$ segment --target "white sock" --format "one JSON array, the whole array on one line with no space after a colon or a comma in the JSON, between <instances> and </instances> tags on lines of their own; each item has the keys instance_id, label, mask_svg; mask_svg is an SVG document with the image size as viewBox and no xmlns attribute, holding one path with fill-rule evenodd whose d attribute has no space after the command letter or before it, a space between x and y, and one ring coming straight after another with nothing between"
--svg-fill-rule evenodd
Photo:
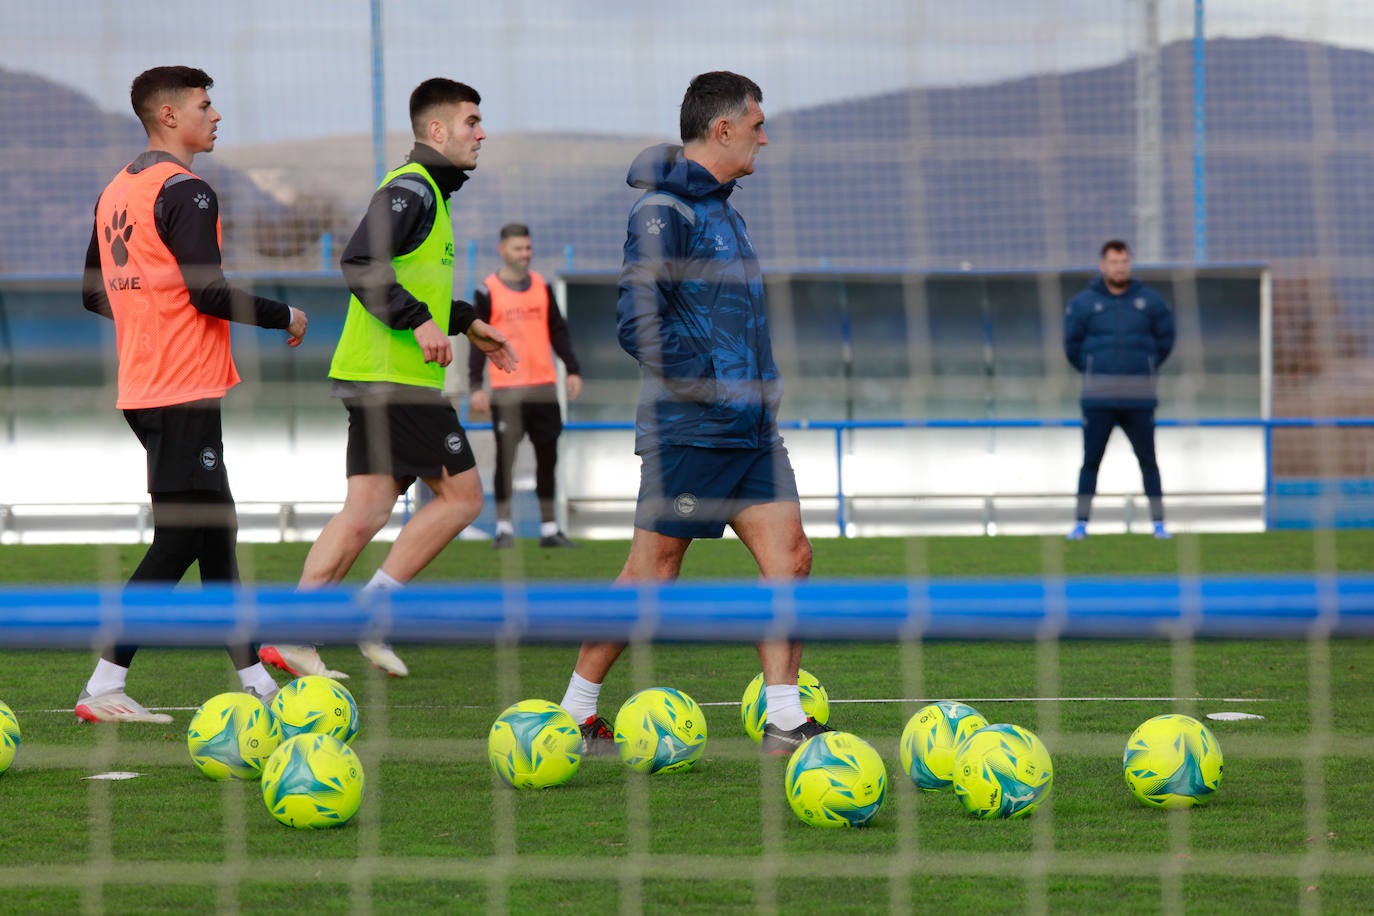
<instances>
[{"instance_id":1,"label":"white sock","mask_svg":"<svg viewBox=\"0 0 1374 916\"><path fill-rule=\"evenodd\" d=\"M541 523L541 537L551 537L559 532L559 528L556 521L545 521Z\"/></svg>"},{"instance_id":2,"label":"white sock","mask_svg":"<svg viewBox=\"0 0 1374 916\"><path fill-rule=\"evenodd\" d=\"M264 696L277 688L276 682L261 663L256 663L249 667L237 670L242 686L246 689L250 687L257 691L260 696Z\"/></svg>"},{"instance_id":3,"label":"white sock","mask_svg":"<svg viewBox=\"0 0 1374 916\"><path fill-rule=\"evenodd\" d=\"M85 690L91 696L96 696L107 693L124 691L129 669L101 658L86 685Z\"/></svg>"},{"instance_id":4,"label":"white sock","mask_svg":"<svg viewBox=\"0 0 1374 916\"><path fill-rule=\"evenodd\" d=\"M379 568L374 575L363 589L383 589L389 591L398 590L402 588L404 584L387 574Z\"/></svg>"},{"instance_id":5,"label":"white sock","mask_svg":"<svg viewBox=\"0 0 1374 916\"><path fill-rule=\"evenodd\" d=\"M567 690L560 705L569 712L579 725L596 716L601 684L588 681L574 672L571 677Z\"/></svg>"},{"instance_id":6,"label":"white sock","mask_svg":"<svg viewBox=\"0 0 1374 916\"><path fill-rule=\"evenodd\" d=\"M513 523L508 519L498 519L496 523L496 535L506 534L514 536Z\"/></svg>"},{"instance_id":7,"label":"white sock","mask_svg":"<svg viewBox=\"0 0 1374 916\"><path fill-rule=\"evenodd\" d=\"M380 567L362 590L371 590L378 589L386 591L394 591L403 588L404 584L386 573ZM360 642L361 646L365 643L380 642L383 646L388 644L377 640Z\"/></svg>"},{"instance_id":8,"label":"white sock","mask_svg":"<svg viewBox=\"0 0 1374 916\"><path fill-rule=\"evenodd\" d=\"M765 686L766 712L766 721L785 731L789 731L798 727L805 723L807 717L801 706L798 685L794 684L769 685Z\"/></svg>"}]
</instances>

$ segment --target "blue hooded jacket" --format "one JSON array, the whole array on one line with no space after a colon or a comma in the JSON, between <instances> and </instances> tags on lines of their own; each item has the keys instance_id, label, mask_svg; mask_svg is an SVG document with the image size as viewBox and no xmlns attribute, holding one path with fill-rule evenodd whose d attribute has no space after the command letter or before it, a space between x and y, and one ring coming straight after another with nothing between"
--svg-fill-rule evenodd
<instances>
[{"instance_id":1,"label":"blue hooded jacket","mask_svg":"<svg viewBox=\"0 0 1374 916\"><path fill-rule=\"evenodd\" d=\"M742 217L727 201L736 182L719 183L706 168L683 157L681 146L664 144L641 151L629 169L627 184L647 191L630 210L617 307L619 345L639 362L642 381L636 421L636 454L663 444L721 448L761 448L780 440L776 419L783 388L771 349L761 269Z\"/></svg>"},{"instance_id":2,"label":"blue hooded jacket","mask_svg":"<svg viewBox=\"0 0 1374 916\"><path fill-rule=\"evenodd\" d=\"M1083 374L1081 404L1085 407L1152 408L1157 405L1155 382L1158 369L1169 355L1175 343L1175 323L1171 310L1158 293L1133 278L1119 295L1109 291L1100 275L1083 291L1070 300L1065 310L1064 349L1069 362Z\"/></svg>"}]
</instances>

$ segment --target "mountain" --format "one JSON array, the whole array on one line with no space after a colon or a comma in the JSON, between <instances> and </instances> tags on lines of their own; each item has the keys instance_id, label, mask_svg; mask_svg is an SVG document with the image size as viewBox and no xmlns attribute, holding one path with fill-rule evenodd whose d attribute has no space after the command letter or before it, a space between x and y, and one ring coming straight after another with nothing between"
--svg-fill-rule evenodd
<instances>
[{"instance_id":1,"label":"mountain","mask_svg":"<svg viewBox=\"0 0 1374 916\"><path fill-rule=\"evenodd\" d=\"M148 139L133 115L115 115L100 110L89 98L72 89L34 75L0 69L0 148L0 274L75 273L81 271L92 227L92 215L97 198L112 176L144 148ZM280 217L283 207L240 173L207 157L195 161L195 170L215 188L220 198L227 261L242 260L253 248L254 222Z\"/></svg>"},{"instance_id":2,"label":"mountain","mask_svg":"<svg viewBox=\"0 0 1374 916\"><path fill-rule=\"evenodd\" d=\"M1093 263L1099 243L1112 235L1132 239L1135 229L1135 64L1131 62L975 86L907 90L786 112L769 111L770 146L760 153L757 174L742 180L734 199L767 261L784 266L1017 267ZM1214 39L1207 43L1206 200L1207 257L1214 260L1360 259L1374 248L1374 53L1276 38ZM74 271L87 242L93 201L109 175L143 145L134 118L102 113L77 92L30 75L0 70L0 148L8 167L0 171L0 225L24 228L0 232L0 272ZM619 262L626 210L636 195L623 182L632 155L658 138L528 133L489 138L479 168L455 201L455 232L480 246L479 272L493 265L496 230L510 219L530 223L544 269L561 266L570 248L576 266L613 269ZM317 234L350 232L374 182L370 137L354 136L252 148L225 146L195 164L221 193L226 219L226 264L240 270L315 269L321 264ZM1176 41L1161 50L1162 97L1163 259L1191 262L1194 249L1191 43ZM387 141L392 166L409 146L405 137ZM1340 293L1359 299L1366 284L1338 281Z\"/></svg>"}]
</instances>

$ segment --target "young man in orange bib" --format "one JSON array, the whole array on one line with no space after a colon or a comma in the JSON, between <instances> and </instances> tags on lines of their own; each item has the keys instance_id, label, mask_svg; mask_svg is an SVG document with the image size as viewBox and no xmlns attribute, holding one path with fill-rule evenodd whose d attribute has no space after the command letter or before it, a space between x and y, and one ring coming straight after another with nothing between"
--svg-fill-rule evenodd
<instances>
[{"instance_id":1,"label":"young man in orange bib","mask_svg":"<svg viewBox=\"0 0 1374 916\"><path fill-rule=\"evenodd\" d=\"M216 192L189 169L195 155L213 151L220 116L210 102L211 77L197 68L174 66L149 69L133 80L130 101L148 136L148 149L115 176L99 197L83 280L83 306L114 321L118 354L118 407L147 452L147 475L155 536L129 583L176 582L197 562L202 582L237 582L237 519L223 456L220 401L239 378L230 350L230 321L284 330L295 347L306 332L307 316L300 309L229 286L221 269L221 230ZM125 683L136 645L106 646L74 709L80 719L92 722L141 721L171 723L171 715L152 712L127 696ZM227 647L244 689L269 703L277 691L276 683L247 644Z\"/></svg>"},{"instance_id":2,"label":"young man in orange bib","mask_svg":"<svg viewBox=\"0 0 1374 916\"><path fill-rule=\"evenodd\" d=\"M468 367L473 413L491 413L496 445L496 465L493 481L496 515L495 548L509 548L515 543L511 509L513 465L520 440L528 435L536 458L536 490L541 520L540 547L576 547L560 529L555 514L557 443L563 429L554 356L562 360L566 370L566 388L569 401L578 398L582 390L579 366L572 348L568 326L549 285L539 273L531 270L532 244L528 226L512 222L501 229L498 251L502 260L502 268L487 277L474 293L474 306L477 316L505 334L522 359L514 373L491 373L490 394L482 387L486 356L477 346L471 347Z\"/></svg>"}]
</instances>

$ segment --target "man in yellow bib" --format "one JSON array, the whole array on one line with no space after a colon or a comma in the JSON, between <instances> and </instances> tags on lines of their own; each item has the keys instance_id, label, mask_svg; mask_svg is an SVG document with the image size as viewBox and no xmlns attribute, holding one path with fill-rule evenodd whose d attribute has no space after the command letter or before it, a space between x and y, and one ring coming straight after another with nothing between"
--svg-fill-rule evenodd
<instances>
[{"instance_id":1,"label":"man in yellow bib","mask_svg":"<svg viewBox=\"0 0 1374 916\"><path fill-rule=\"evenodd\" d=\"M435 497L408 519L367 588L397 589L409 581L478 516L484 497L471 449L454 410L442 394L445 370L452 360L451 335L464 334L498 367L511 372L518 362L505 337L475 316L471 304L452 300L454 247L449 201L475 167L482 139L480 96L471 86L442 77L423 81L410 96L410 114L415 143L406 163L386 175L341 257L342 273L352 294L341 337L331 364L332 393L344 402L349 418L346 470L348 482L344 507L325 527L307 556L299 586L307 589L341 581L365 546L389 520L397 499L418 477L431 488ZM276 644L260 647L260 658L291 673L342 675L327 669L313 646ZM387 643L375 639L358 644L366 658L395 677L408 675L408 668Z\"/></svg>"},{"instance_id":2,"label":"man in yellow bib","mask_svg":"<svg viewBox=\"0 0 1374 916\"><path fill-rule=\"evenodd\" d=\"M582 393L579 365L572 349L568 326L549 285L539 273L530 269L533 250L528 226L512 222L501 229L498 251L502 260L502 268L487 277L474 293L475 313L505 335L523 358L515 373L492 374L489 393L482 387L486 355L474 345L469 356L470 407L477 415L490 411L496 440L496 464L493 480L496 514L495 548L509 548L515 544L511 507L513 465L520 440L528 435L536 458L536 492L541 520L540 547L576 547L560 529L555 514L557 442L563 428L554 355L565 363L567 399L574 400Z\"/></svg>"}]
</instances>

